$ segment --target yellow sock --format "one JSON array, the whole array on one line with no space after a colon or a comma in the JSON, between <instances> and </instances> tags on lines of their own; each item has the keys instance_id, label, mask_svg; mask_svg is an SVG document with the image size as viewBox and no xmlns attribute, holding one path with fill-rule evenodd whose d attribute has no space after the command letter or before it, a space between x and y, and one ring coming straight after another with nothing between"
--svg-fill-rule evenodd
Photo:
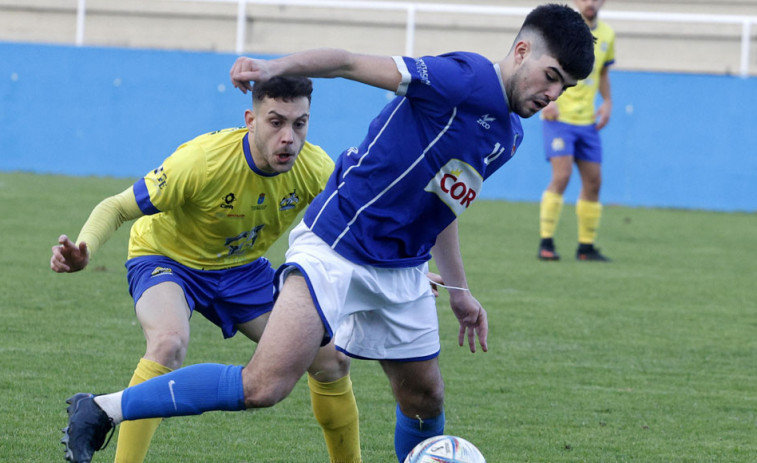
<instances>
[{"instance_id":1,"label":"yellow sock","mask_svg":"<svg viewBox=\"0 0 757 463\"><path fill-rule=\"evenodd\" d=\"M154 418L134 421L125 421L119 426L118 439L115 459L115 463L142 463L150 446L152 436L163 418ZM155 362L142 358L139 362L128 386L133 386L155 377L171 372L169 368Z\"/></svg>"},{"instance_id":2,"label":"yellow sock","mask_svg":"<svg viewBox=\"0 0 757 463\"><path fill-rule=\"evenodd\" d=\"M563 204L563 197L556 193L546 190L543 193L540 208L540 234L541 238L552 238L555 233L560 216Z\"/></svg>"},{"instance_id":3,"label":"yellow sock","mask_svg":"<svg viewBox=\"0 0 757 463\"><path fill-rule=\"evenodd\" d=\"M579 199L576 205L576 213L578 221L578 242L581 244L593 244L596 239L601 215L602 207L599 202L588 201Z\"/></svg>"},{"instance_id":4,"label":"yellow sock","mask_svg":"<svg viewBox=\"0 0 757 463\"><path fill-rule=\"evenodd\" d=\"M330 382L319 382L308 375L308 385L310 389L311 401L314 414L322 428L329 454L331 463L361 463L361 456L359 434L359 424L357 404L353 393L351 379L348 375L336 381Z\"/></svg>"}]
</instances>

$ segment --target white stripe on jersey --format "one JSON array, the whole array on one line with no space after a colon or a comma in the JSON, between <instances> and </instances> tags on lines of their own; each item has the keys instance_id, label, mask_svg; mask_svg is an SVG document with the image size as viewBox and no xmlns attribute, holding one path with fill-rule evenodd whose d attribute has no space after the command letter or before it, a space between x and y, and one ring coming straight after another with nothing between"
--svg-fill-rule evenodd
<instances>
[{"instance_id":1,"label":"white stripe on jersey","mask_svg":"<svg viewBox=\"0 0 757 463\"><path fill-rule=\"evenodd\" d=\"M335 190L324 203L319 212L314 219L310 229L312 230L316 225L322 213L326 208L330 201L338 194L339 190L344 184L344 179L353 168L360 166L364 158L369 154L371 149L375 144L380 136L389 124L398 110L407 100L407 98L403 98L397 105L388 119L369 146L364 154L363 154L355 165L351 166L347 169L342 177L342 181Z\"/></svg>"},{"instance_id":2,"label":"white stripe on jersey","mask_svg":"<svg viewBox=\"0 0 757 463\"><path fill-rule=\"evenodd\" d=\"M377 195L358 210L342 232L331 246L333 250L342 238L349 230L351 225L357 220L359 215L367 208L375 202L407 175L409 174L416 165L422 161L426 154L442 137L446 133L453 122L457 114L457 106L452 110L452 114L446 125L429 145L425 148L420 156L396 179Z\"/></svg>"},{"instance_id":3,"label":"white stripe on jersey","mask_svg":"<svg viewBox=\"0 0 757 463\"><path fill-rule=\"evenodd\" d=\"M343 179L346 178L350 171L354 168L360 166L364 158L369 154L371 149L376 143L399 109L407 101L407 98L402 98L400 102L399 102L386 122L369 146L364 154L355 165L351 166L347 169L342 177ZM343 180L340 186L344 184Z\"/></svg>"}]
</instances>

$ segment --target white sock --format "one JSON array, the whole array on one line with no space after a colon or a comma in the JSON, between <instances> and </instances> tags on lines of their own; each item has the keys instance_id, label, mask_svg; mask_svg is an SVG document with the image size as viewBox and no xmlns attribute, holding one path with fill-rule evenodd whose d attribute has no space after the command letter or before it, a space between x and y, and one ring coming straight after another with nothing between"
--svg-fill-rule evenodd
<instances>
[{"instance_id":1,"label":"white sock","mask_svg":"<svg viewBox=\"0 0 757 463\"><path fill-rule=\"evenodd\" d=\"M111 418L116 425L123 421L123 417L121 405L121 402L123 391L114 393L96 396L94 399L95 403Z\"/></svg>"}]
</instances>

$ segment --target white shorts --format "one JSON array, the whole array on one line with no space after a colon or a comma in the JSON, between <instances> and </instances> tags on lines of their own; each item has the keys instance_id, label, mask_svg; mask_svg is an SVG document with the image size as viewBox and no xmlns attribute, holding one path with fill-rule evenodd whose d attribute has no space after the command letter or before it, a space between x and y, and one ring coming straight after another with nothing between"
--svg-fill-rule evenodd
<instances>
[{"instance_id":1,"label":"white shorts","mask_svg":"<svg viewBox=\"0 0 757 463\"><path fill-rule=\"evenodd\" d=\"M436 304L429 282L426 276L427 264L409 268L383 268L358 265L340 256L301 222L291 231L285 264L278 270L276 284L280 288L288 273L296 267L305 277L315 304L326 329L328 337L334 337L337 348L349 356L357 358L413 361L430 359L438 356L440 348Z\"/></svg>"}]
</instances>

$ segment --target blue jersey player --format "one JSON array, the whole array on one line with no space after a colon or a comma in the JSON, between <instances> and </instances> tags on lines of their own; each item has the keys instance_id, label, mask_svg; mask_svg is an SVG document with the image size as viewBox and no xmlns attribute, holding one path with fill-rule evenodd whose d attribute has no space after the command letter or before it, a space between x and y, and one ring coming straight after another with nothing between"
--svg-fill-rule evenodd
<instances>
[{"instance_id":1,"label":"blue jersey player","mask_svg":"<svg viewBox=\"0 0 757 463\"><path fill-rule=\"evenodd\" d=\"M212 410L236 410L271 406L286 397L310 364L319 347L333 339L338 349L353 357L378 360L390 382L396 401L395 452L400 463L418 442L444 432L444 386L438 362L439 347L438 322L433 295L424 274L432 256L450 293L450 305L460 325L458 342L476 352L476 342L487 351L487 313L469 291L458 243L457 218L479 196L483 181L512 157L523 137L519 117L530 117L591 71L593 64L593 36L578 12L561 5L543 5L530 12L505 58L495 64L471 52L419 58L360 55L333 49L312 50L268 61L240 57L230 71L234 85L246 92L252 84L279 75L346 78L391 91L397 95L371 123L363 143L342 153L324 191L315 198L301 223L292 231L285 264L276 272L278 298L254 356L246 367L206 364L186 367L120 392L97 396L78 394L71 400L67 437L72 455L98 449L110 429L123 420L197 414Z\"/></svg>"}]
</instances>

